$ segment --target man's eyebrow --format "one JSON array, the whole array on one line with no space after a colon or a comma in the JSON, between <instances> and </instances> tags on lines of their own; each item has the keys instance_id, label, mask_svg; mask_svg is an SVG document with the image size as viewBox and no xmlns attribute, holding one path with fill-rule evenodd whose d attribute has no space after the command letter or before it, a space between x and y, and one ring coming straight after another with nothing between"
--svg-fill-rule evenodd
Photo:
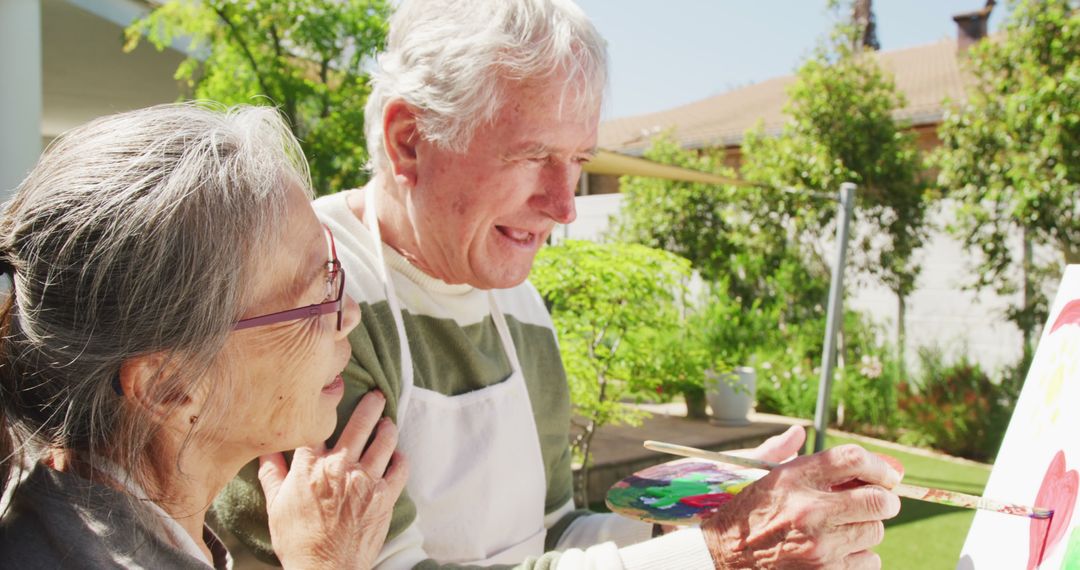
<instances>
[{"instance_id":1,"label":"man's eyebrow","mask_svg":"<svg viewBox=\"0 0 1080 570\"><path fill-rule=\"evenodd\" d=\"M529 143L509 149L505 156L510 157L547 155L555 152L552 148L542 143L537 142L535 143ZM586 156L590 158L594 158L600 150L596 146L580 151L576 151L572 153L576 156Z\"/></svg>"},{"instance_id":2,"label":"man's eyebrow","mask_svg":"<svg viewBox=\"0 0 1080 570\"><path fill-rule=\"evenodd\" d=\"M546 154L550 152L550 148L542 143L536 142L530 142L508 149L506 156L510 157L523 156L529 156Z\"/></svg>"}]
</instances>

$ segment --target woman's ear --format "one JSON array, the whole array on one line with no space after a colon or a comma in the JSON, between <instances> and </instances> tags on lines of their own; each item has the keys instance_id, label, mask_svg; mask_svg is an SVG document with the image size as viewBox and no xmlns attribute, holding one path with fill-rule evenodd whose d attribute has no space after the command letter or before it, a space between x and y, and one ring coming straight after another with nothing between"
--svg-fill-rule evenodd
<instances>
[{"instance_id":1,"label":"woman's ear","mask_svg":"<svg viewBox=\"0 0 1080 570\"><path fill-rule=\"evenodd\" d=\"M420 139L417 123L417 112L402 100L396 99L389 103L384 110L383 122L384 144L389 159L394 180L400 186L408 188L415 186L417 179L417 145Z\"/></svg>"},{"instance_id":2,"label":"woman's ear","mask_svg":"<svg viewBox=\"0 0 1080 570\"><path fill-rule=\"evenodd\" d=\"M178 428L194 422L189 420L189 416L194 418L203 404L200 398L185 387L181 389L167 389L162 386L162 380L176 373L178 364L165 353L159 352L129 358L122 363L119 372L119 382L124 397L144 411L161 424L176 424Z\"/></svg>"}]
</instances>

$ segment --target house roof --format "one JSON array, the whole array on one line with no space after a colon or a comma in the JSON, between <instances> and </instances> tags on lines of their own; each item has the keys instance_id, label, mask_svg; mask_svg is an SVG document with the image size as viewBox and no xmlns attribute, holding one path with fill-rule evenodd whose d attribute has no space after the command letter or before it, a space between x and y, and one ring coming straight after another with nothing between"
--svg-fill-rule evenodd
<instances>
[{"instance_id":1,"label":"house roof","mask_svg":"<svg viewBox=\"0 0 1080 570\"><path fill-rule=\"evenodd\" d=\"M786 118L781 111L788 98L787 89L796 79L793 74L768 80L664 111L606 121L600 126L599 147L629 154L640 155L648 145L651 138L661 131L672 129L674 138L686 148L695 148L740 145L745 132L761 120L767 133L779 133ZM966 74L962 73L956 40L950 38L926 45L875 54L883 68L893 73L897 87L906 97L908 106L897 111L896 117L915 126L934 124L941 120L944 99L961 100L964 96Z\"/></svg>"}]
</instances>

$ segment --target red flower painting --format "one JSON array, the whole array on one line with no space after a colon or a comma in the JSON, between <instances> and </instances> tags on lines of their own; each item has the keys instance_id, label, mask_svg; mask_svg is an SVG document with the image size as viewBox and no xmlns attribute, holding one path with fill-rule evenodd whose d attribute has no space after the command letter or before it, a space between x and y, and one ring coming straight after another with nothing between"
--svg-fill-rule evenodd
<instances>
[{"instance_id":1,"label":"red flower painting","mask_svg":"<svg viewBox=\"0 0 1080 570\"><path fill-rule=\"evenodd\" d=\"M1032 519L1030 523L1029 540L1029 558L1026 570L1036 570L1061 540L1069 526L1075 505L1080 484L1080 478L1076 470L1066 470L1066 460L1064 452L1059 450L1055 455L1047 470L1037 495L1035 503L1036 507L1053 509L1053 515L1047 519Z\"/></svg>"},{"instance_id":2,"label":"red flower painting","mask_svg":"<svg viewBox=\"0 0 1080 570\"><path fill-rule=\"evenodd\" d=\"M1071 324L1080 324L1080 299L1069 301L1059 314L1051 327L1050 333L1055 332L1063 326Z\"/></svg>"}]
</instances>

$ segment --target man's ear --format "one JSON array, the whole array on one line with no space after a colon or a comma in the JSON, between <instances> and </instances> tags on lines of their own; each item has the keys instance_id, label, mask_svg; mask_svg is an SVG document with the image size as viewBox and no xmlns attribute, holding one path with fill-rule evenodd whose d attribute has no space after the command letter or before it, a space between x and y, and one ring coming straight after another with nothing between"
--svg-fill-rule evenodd
<instances>
[{"instance_id":1,"label":"man's ear","mask_svg":"<svg viewBox=\"0 0 1080 570\"><path fill-rule=\"evenodd\" d=\"M383 121L384 145L390 162L393 178L399 186L410 187L415 186L417 178L417 146L420 140L417 122L417 112L404 101L399 98L388 103L384 111Z\"/></svg>"},{"instance_id":2,"label":"man's ear","mask_svg":"<svg viewBox=\"0 0 1080 570\"><path fill-rule=\"evenodd\" d=\"M188 390L162 390L161 380L175 373L177 363L164 353L159 352L129 358L122 363L119 372L119 380L123 395L133 404L142 409L160 423L165 424L178 417L186 418L202 405Z\"/></svg>"}]
</instances>

